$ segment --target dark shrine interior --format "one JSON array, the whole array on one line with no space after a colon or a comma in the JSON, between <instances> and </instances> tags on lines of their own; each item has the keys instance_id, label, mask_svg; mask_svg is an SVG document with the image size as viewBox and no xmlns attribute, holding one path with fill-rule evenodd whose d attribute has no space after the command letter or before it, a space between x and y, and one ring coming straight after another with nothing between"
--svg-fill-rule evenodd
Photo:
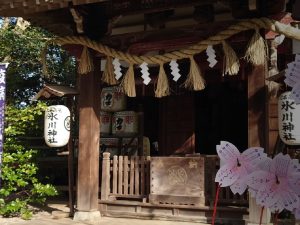
<instances>
[{"instance_id":1,"label":"dark shrine interior","mask_svg":"<svg viewBox=\"0 0 300 225\"><path fill-rule=\"evenodd\" d=\"M142 81L136 80L137 98L128 98L128 108L134 110L138 111L141 106L144 113L144 136L149 137L151 145L151 155L159 155L163 156L176 155L181 156L198 153L203 154L212 155L216 154L216 146L222 140L226 140L232 142L241 150L246 150L248 143L248 113L247 78L245 75L247 69L245 61L241 60L241 66L239 74L235 76L223 75L222 49L217 54L218 63L213 69L209 68L204 54L197 55L195 58L202 69L202 74L206 82L206 86L204 90L200 91L190 91L184 88L182 83L189 72L189 61L182 60L179 65L182 76L177 83L169 79L169 83L172 95L161 98L155 98L154 94L156 82L158 72L158 68L150 68L150 72L152 81L148 86L143 85ZM158 141L159 151L154 150L152 143ZM168 68L164 66L169 78L172 76L168 72ZM237 47L242 46L238 42Z\"/></svg>"}]
</instances>

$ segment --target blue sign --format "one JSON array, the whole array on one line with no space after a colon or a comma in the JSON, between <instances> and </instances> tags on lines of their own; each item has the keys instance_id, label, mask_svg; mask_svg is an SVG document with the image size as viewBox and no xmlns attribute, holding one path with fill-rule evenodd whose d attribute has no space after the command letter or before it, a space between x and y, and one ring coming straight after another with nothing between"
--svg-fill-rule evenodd
<instances>
[{"instance_id":1,"label":"blue sign","mask_svg":"<svg viewBox=\"0 0 300 225\"><path fill-rule=\"evenodd\" d=\"M0 64L0 179L2 175L2 173L1 169L2 163L3 145L4 137L4 125L5 113L5 109L6 83L6 72L8 64L2 64L4 63ZM1 187L1 182L0 184L0 189Z\"/></svg>"}]
</instances>

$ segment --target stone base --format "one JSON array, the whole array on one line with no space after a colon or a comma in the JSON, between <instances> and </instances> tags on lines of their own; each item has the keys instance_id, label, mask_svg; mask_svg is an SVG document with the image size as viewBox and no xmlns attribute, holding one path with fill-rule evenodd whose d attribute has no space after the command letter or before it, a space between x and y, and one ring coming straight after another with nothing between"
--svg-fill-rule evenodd
<instances>
[{"instance_id":1,"label":"stone base","mask_svg":"<svg viewBox=\"0 0 300 225\"><path fill-rule=\"evenodd\" d=\"M83 222L89 224L100 224L100 222L101 216L100 211L92 211L90 212L76 211L73 219L74 221Z\"/></svg>"}]
</instances>

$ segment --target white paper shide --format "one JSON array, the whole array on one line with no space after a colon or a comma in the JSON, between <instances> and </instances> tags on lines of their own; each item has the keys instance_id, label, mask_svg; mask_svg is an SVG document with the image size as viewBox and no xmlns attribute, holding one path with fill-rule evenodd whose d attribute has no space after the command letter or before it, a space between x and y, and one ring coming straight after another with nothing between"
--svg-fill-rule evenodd
<instances>
[{"instance_id":1,"label":"white paper shide","mask_svg":"<svg viewBox=\"0 0 300 225\"><path fill-rule=\"evenodd\" d=\"M176 60L171 60L171 62L169 64L171 69L171 73L173 77L173 79L176 83L181 76L180 73L179 66Z\"/></svg>"},{"instance_id":2,"label":"white paper shide","mask_svg":"<svg viewBox=\"0 0 300 225\"><path fill-rule=\"evenodd\" d=\"M208 56L207 60L209 63L209 67L213 68L216 64L217 63L215 51L212 46L213 45L209 45L206 50L207 58Z\"/></svg>"},{"instance_id":3,"label":"white paper shide","mask_svg":"<svg viewBox=\"0 0 300 225\"><path fill-rule=\"evenodd\" d=\"M55 106L50 106L46 109L45 113L44 124L44 136L46 144L51 147L60 147L64 146L68 143L70 135L70 112L68 108L66 106L62 105L53 105Z\"/></svg>"},{"instance_id":4,"label":"white paper shide","mask_svg":"<svg viewBox=\"0 0 300 225\"><path fill-rule=\"evenodd\" d=\"M120 60L117 58L115 58L112 63L114 68L114 72L116 80L118 80L122 77L121 66Z\"/></svg>"},{"instance_id":5,"label":"white paper shide","mask_svg":"<svg viewBox=\"0 0 300 225\"><path fill-rule=\"evenodd\" d=\"M148 66L148 63L144 62L140 65L141 72L142 74L143 82L146 86L147 85L149 84L151 80Z\"/></svg>"}]
</instances>

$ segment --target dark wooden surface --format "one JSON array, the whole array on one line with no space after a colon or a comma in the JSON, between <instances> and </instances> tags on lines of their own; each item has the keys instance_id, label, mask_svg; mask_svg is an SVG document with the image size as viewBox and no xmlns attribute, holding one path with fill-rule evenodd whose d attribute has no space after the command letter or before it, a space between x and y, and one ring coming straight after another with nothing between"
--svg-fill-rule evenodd
<instances>
[{"instance_id":1,"label":"dark wooden surface","mask_svg":"<svg viewBox=\"0 0 300 225\"><path fill-rule=\"evenodd\" d=\"M266 107L266 88L265 84L266 68L265 66L253 66L249 68L248 77L248 146L251 147L259 146L265 148L266 140L266 133L267 131L265 111Z\"/></svg>"},{"instance_id":2,"label":"dark wooden surface","mask_svg":"<svg viewBox=\"0 0 300 225\"><path fill-rule=\"evenodd\" d=\"M195 153L194 137L195 127L195 121L194 100L193 93L184 95L171 96L161 99L160 104L159 130L160 134L159 139L159 155L186 154Z\"/></svg>"},{"instance_id":3,"label":"dark wooden surface","mask_svg":"<svg viewBox=\"0 0 300 225\"><path fill-rule=\"evenodd\" d=\"M80 85L79 106L79 142L78 165L78 178L77 201L77 210L82 211L90 211L97 210L98 206L97 201L98 197L99 179L99 144L100 122L100 95L101 91L99 91L100 85L100 80L101 76L98 74L98 70L84 75L80 75ZM99 60L94 60L94 66L100 68Z\"/></svg>"}]
</instances>

